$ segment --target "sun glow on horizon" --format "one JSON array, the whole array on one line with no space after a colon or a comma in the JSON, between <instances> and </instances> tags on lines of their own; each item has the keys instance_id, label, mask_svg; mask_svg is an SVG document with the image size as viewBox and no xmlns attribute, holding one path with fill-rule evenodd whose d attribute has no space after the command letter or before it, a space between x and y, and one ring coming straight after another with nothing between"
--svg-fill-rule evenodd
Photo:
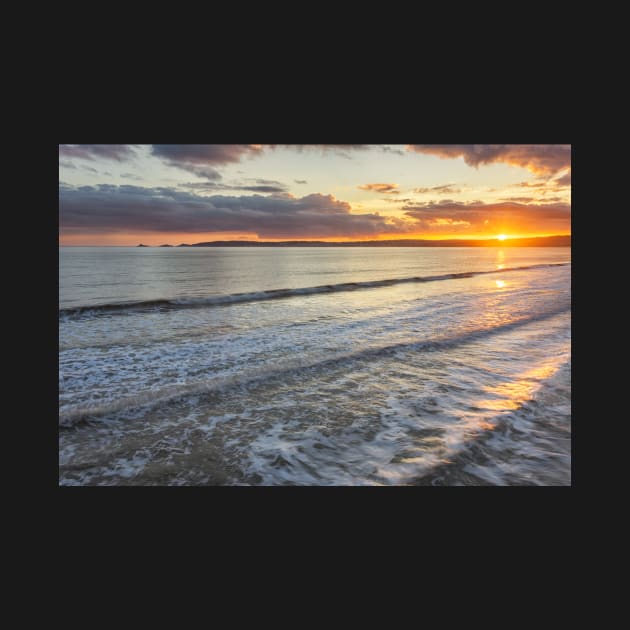
<instances>
[{"instance_id":1,"label":"sun glow on horizon","mask_svg":"<svg viewBox=\"0 0 630 630\"><path fill-rule=\"evenodd\" d=\"M505 234L499 234L497 237L497 238L499 241L503 241L507 238Z\"/></svg>"}]
</instances>

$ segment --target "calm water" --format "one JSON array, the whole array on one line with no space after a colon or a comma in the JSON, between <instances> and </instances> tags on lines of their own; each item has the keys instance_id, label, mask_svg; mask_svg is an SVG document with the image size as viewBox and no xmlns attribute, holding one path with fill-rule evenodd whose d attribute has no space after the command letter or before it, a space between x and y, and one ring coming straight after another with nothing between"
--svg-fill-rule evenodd
<instances>
[{"instance_id":1,"label":"calm water","mask_svg":"<svg viewBox=\"0 0 630 630\"><path fill-rule=\"evenodd\" d=\"M59 455L61 484L430 484L437 485L570 484L571 248L496 248L60 248L59 290Z\"/></svg>"}]
</instances>

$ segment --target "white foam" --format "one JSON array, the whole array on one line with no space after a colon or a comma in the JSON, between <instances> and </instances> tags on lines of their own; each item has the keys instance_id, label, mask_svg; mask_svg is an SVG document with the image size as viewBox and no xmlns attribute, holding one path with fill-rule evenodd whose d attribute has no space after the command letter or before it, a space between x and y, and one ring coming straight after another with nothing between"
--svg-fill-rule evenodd
<instances>
[{"instance_id":1,"label":"white foam","mask_svg":"<svg viewBox=\"0 0 630 630\"><path fill-rule=\"evenodd\" d=\"M100 421L60 432L60 483L154 483L156 464L163 465L170 484L211 482L285 484L383 484L406 483L464 449L470 440L507 413L479 403L484 399L497 404L513 395L507 390L488 394L482 388L514 382L532 366L541 366L549 356L563 357L570 342L570 290L568 269L513 272L509 286L499 289L485 277L442 283L383 287L363 292L360 300L339 300L339 295L321 295L316 302L282 301L242 305L231 323L220 309L136 315L118 319L110 334L103 318L62 324L67 348L60 353L60 422L100 413ZM516 416L514 430L530 427L528 417ZM493 484L509 472L497 469L487 473ZM435 343L436 339L458 339L454 345ZM198 451L209 448L206 460Z\"/></svg>"}]
</instances>

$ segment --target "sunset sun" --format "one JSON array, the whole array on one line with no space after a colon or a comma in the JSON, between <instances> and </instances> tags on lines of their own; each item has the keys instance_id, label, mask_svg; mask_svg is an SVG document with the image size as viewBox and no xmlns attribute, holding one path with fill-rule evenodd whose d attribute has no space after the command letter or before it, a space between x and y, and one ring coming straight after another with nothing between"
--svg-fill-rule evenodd
<instances>
[{"instance_id":1,"label":"sunset sun","mask_svg":"<svg viewBox=\"0 0 630 630\"><path fill-rule=\"evenodd\" d=\"M506 239L506 235L504 234L499 234L497 237L498 240L503 241Z\"/></svg>"}]
</instances>

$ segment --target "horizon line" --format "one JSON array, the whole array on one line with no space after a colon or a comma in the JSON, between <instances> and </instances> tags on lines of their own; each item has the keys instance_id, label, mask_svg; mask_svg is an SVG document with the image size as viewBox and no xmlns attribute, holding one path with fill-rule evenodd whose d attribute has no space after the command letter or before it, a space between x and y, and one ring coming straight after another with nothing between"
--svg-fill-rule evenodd
<instances>
[{"instance_id":1,"label":"horizon line","mask_svg":"<svg viewBox=\"0 0 630 630\"><path fill-rule=\"evenodd\" d=\"M511 242L557 239L571 239L572 233L567 234L560 234L540 236L514 237L507 237L501 240L496 237L476 238L423 239L419 238L411 239L369 239L363 240L329 241L314 239L293 239L273 241L258 240L224 239L209 241L202 241L195 243L181 243L177 245L166 243L158 245L148 245L141 243L133 245L66 245L59 243L57 247L125 247L136 248L141 246L149 248L172 247L193 247L210 246L220 243L229 243L235 246L246 246L275 245L280 246L290 244L307 244L327 246L357 246L366 245L385 246L390 243L426 243L430 246L437 246L441 243L473 242L478 243L484 243L496 242L497 246L507 246Z\"/></svg>"}]
</instances>

